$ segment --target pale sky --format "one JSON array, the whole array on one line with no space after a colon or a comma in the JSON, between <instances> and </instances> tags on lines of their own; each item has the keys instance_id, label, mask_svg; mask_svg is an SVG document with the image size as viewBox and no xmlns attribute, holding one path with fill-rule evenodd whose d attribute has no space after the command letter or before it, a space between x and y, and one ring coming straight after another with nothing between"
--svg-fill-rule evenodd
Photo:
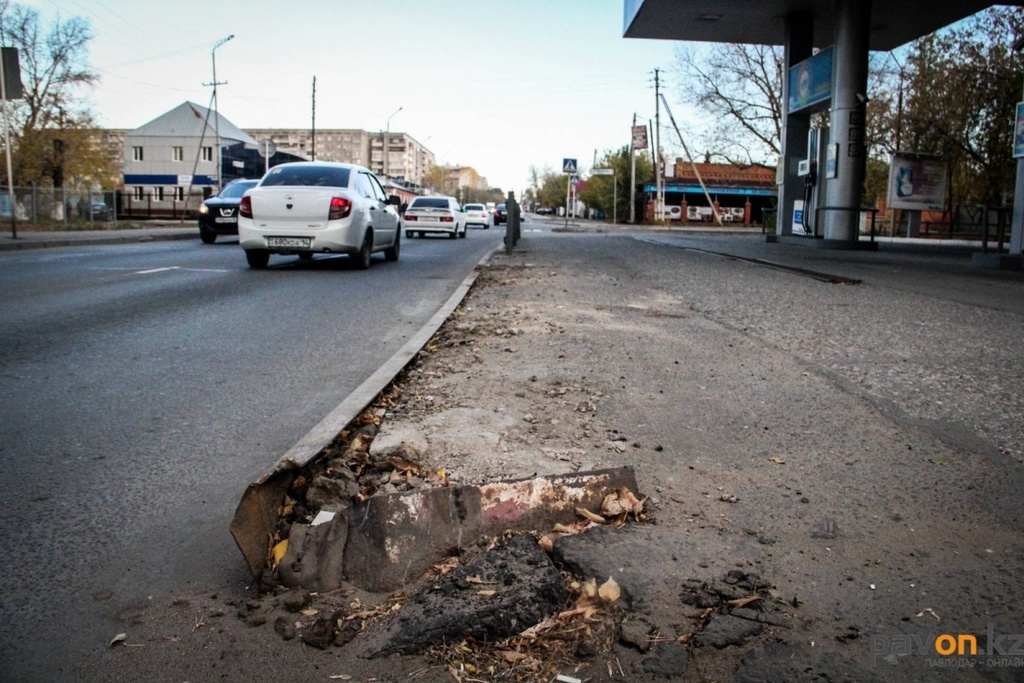
<instances>
[{"instance_id":1,"label":"pale sky","mask_svg":"<svg viewBox=\"0 0 1024 683\"><path fill-rule=\"evenodd\" d=\"M472 166L494 186L519 194L527 188L530 165L560 172L564 157L577 158L582 169L591 167L595 155L627 145L634 113L642 124L655 113L654 68L661 68L663 82L670 80L676 42L622 38L623 0L236 0L20 0L41 11L45 26L54 16L87 18L94 33L89 60L102 79L90 96L101 127L135 129L187 100L210 107L213 44L233 34L215 53L219 113L241 128L309 128L312 124L313 80L316 76L316 128L385 129L407 133L430 149L439 163ZM683 107L673 104L673 113L680 122Z\"/></svg>"}]
</instances>

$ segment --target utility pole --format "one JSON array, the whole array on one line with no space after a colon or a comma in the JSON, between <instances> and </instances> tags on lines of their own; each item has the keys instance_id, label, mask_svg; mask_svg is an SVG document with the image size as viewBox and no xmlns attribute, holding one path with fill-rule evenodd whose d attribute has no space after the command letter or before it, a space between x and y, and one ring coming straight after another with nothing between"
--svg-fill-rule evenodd
<instances>
[{"instance_id":1,"label":"utility pole","mask_svg":"<svg viewBox=\"0 0 1024 683\"><path fill-rule=\"evenodd\" d=\"M664 218L664 203L662 169L661 170L662 155L660 143L660 82L659 77L660 69L655 68L656 111L654 127L656 158L655 161L656 185L655 218L656 223Z\"/></svg>"},{"instance_id":2,"label":"utility pole","mask_svg":"<svg viewBox=\"0 0 1024 683\"><path fill-rule=\"evenodd\" d=\"M212 71L213 78L212 83L205 85L212 85L213 89L213 99L216 145L216 167L217 191L220 191L222 184L222 149L221 140L219 134L219 119L217 95L217 85L224 84L228 82L218 82L216 75L216 66L215 53L217 48L235 37L233 33L215 43L211 49Z\"/></svg>"},{"instance_id":3,"label":"utility pole","mask_svg":"<svg viewBox=\"0 0 1024 683\"><path fill-rule=\"evenodd\" d=\"M311 160L316 160L316 135L315 118L316 96L316 76L314 75L312 83L312 112L311 135Z\"/></svg>"},{"instance_id":4,"label":"utility pole","mask_svg":"<svg viewBox=\"0 0 1024 683\"><path fill-rule=\"evenodd\" d=\"M631 165L630 188L630 200L629 223L634 225L635 221L635 178L636 166L635 162L634 133L636 126L636 112L633 116L630 135L630 157Z\"/></svg>"}]
</instances>

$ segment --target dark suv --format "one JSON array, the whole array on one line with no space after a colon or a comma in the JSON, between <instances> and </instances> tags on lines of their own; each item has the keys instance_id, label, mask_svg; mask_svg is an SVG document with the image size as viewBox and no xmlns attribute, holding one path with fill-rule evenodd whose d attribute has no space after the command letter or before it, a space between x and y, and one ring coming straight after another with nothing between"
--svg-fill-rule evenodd
<instances>
[{"instance_id":1,"label":"dark suv","mask_svg":"<svg viewBox=\"0 0 1024 683\"><path fill-rule=\"evenodd\" d=\"M505 203L501 203L495 207L494 216L494 222L495 226L503 223L507 223L507 208Z\"/></svg>"},{"instance_id":2,"label":"dark suv","mask_svg":"<svg viewBox=\"0 0 1024 683\"><path fill-rule=\"evenodd\" d=\"M256 179L237 179L228 183L219 194L204 201L198 212L198 225L201 239L204 244L211 244L215 242L218 235L238 235L238 206L245 192L255 186L260 181Z\"/></svg>"}]
</instances>

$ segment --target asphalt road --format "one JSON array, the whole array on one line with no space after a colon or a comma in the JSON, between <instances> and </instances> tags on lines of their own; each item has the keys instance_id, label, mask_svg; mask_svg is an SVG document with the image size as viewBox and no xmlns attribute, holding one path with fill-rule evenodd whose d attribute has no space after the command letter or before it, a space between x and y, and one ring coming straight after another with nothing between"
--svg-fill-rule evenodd
<instances>
[{"instance_id":1,"label":"asphalt road","mask_svg":"<svg viewBox=\"0 0 1024 683\"><path fill-rule=\"evenodd\" d=\"M419 330L486 253L500 245L502 230L471 230L467 239L405 239L400 262L388 264L377 254L369 271L356 271L344 256L301 263L292 258L272 257L269 271L250 271L235 240L208 246L195 241L53 249L0 254L0 511L0 542L6 553L0 617L2 680L64 680L62 671L85 650L116 635L114 616L184 583L218 586L248 581L248 575L227 526L245 486L268 467Z\"/></svg>"}]
</instances>

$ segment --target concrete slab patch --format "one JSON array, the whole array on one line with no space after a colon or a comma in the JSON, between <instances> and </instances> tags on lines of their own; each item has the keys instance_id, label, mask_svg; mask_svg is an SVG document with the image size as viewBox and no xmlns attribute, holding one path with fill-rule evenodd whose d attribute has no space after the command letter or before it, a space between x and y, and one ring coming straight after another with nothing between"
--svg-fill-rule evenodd
<instances>
[{"instance_id":1,"label":"concrete slab patch","mask_svg":"<svg viewBox=\"0 0 1024 683\"><path fill-rule=\"evenodd\" d=\"M636 493L637 487L632 468L618 468L583 473L498 482L474 486L426 488L402 494L378 495L353 508L345 554L345 573L348 581L363 589L380 592L398 589L417 578L456 549L485 537L499 535L507 530L520 531L551 528L556 523L568 524L577 520L576 507L599 510L605 495L624 487Z\"/></svg>"}]
</instances>

